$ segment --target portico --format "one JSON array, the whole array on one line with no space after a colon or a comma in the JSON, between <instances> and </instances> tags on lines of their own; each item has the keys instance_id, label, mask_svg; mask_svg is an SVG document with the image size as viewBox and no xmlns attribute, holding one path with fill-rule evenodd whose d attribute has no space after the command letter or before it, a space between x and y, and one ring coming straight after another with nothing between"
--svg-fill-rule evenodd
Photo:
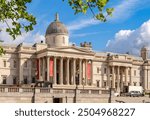
<instances>
[{"instance_id":1,"label":"portico","mask_svg":"<svg viewBox=\"0 0 150 120\"><path fill-rule=\"evenodd\" d=\"M127 66L119 65L115 64L117 65L111 65L108 67L108 71L111 71L109 72L108 73L108 77L109 75L108 82L110 83L109 86L110 87L112 87L115 91L121 93L119 92L123 92L124 86L133 85L132 76L131 71L132 73L132 68L131 66Z\"/></svg>"},{"instance_id":2,"label":"portico","mask_svg":"<svg viewBox=\"0 0 150 120\"><path fill-rule=\"evenodd\" d=\"M92 75L93 77L92 70L93 64L91 59L77 58L70 57L54 56L46 56L48 57L43 57L39 58L39 68L37 68L39 77L38 75L39 80L48 81L52 82L54 86L61 85L74 85L79 84L77 85L91 86L92 84Z\"/></svg>"}]
</instances>

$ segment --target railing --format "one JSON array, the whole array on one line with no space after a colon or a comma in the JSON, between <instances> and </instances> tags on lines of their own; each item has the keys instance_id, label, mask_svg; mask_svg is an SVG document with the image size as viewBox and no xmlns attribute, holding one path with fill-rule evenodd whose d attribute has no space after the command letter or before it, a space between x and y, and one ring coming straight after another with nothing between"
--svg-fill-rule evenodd
<instances>
[{"instance_id":1,"label":"railing","mask_svg":"<svg viewBox=\"0 0 150 120\"><path fill-rule=\"evenodd\" d=\"M102 94L109 94L109 91L107 90L102 90Z\"/></svg>"},{"instance_id":2,"label":"railing","mask_svg":"<svg viewBox=\"0 0 150 120\"><path fill-rule=\"evenodd\" d=\"M8 92L19 92L19 88L8 88Z\"/></svg>"},{"instance_id":3,"label":"railing","mask_svg":"<svg viewBox=\"0 0 150 120\"><path fill-rule=\"evenodd\" d=\"M50 89L48 88L41 88L40 91L40 93L50 93Z\"/></svg>"},{"instance_id":4,"label":"railing","mask_svg":"<svg viewBox=\"0 0 150 120\"><path fill-rule=\"evenodd\" d=\"M23 93L24 92L28 92L27 93L33 92L33 89L35 88L22 88Z\"/></svg>"},{"instance_id":5,"label":"railing","mask_svg":"<svg viewBox=\"0 0 150 120\"><path fill-rule=\"evenodd\" d=\"M73 94L75 93L75 89L59 89L53 88L55 89L47 88L35 88L35 92L38 93L46 93L57 94L61 94L65 93L69 94ZM30 87L32 88L17 87L0 87L0 93L32 93L34 92L34 88ZM81 89L77 89L79 95L80 94L90 94L97 95L102 93L103 94L107 94L110 92L107 90L93 90Z\"/></svg>"},{"instance_id":6,"label":"railing","mask_svg":"<svg viewBox=\"0 0 150 120\"><path fill-rule=\"evenodd\" d=\"M61 90L53 90L53 93L59 94L64 92Z\"/></svg>"},{"instance_id":7,"label":"railing","mask_svg":"<svg viewBox=\"0 0 150 120\"><path fill-rule=\"evenodd\" d=\"M65 90L65 93L75 93L75 90Z\"/></svg>"},{"instance_id":8,"label":"railing","mask_svg":"<svg viewBox=\"0 0 150 120\"><path fill-rule=\"evenodd\" d=\"M5 88L0 88L0 92L5 92Z\"/></svg>"},{"instance_id":9,"label":"railing","mask_svg":"<svg viewBox=\"0 0 150 120\"><path fill-rule=\"evenodd\" d=\"M89 90L80 90L80 93L83 94L89 94Z\"/></svg>"}]
</instances>

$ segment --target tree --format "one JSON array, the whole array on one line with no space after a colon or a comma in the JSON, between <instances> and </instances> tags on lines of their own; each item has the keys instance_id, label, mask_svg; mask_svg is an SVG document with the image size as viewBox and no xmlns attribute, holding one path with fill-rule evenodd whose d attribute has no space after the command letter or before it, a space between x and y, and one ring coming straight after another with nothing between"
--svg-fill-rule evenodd
<instances>
[{"instance_id":1,"label":"tree","mask_svg":"<svg viewBox=\"0 0 150 120\"><path fill-rule=\"evenodd\" d=\"M6 32L8 32L11 37L15 40L18 35L22 35L21 34L23 30L27 32L31 31L33 30L33 26L36 25L36 18L32 15L28 13L27 8L27 3L31 3L32 0L0 0L0 22L4 23L7 25ZM103 22L105 22L107 16L111 16L113 11L113 8L108 8L104 9L107 4L110 1L108 0L66 0L71 8L75 11L75 14L82 13L86 14L88 10L90 10L95 18ZM0 47L0 53L4 51L2 47ZM11 20L11 26L8 22L8 20ZM0 33L3 29L0 28ZM95 14L95 11L99 13ZM106 15L103 13L106 12ZM66 1L65 0L61 0L64 1Z\"/></svg>"},{"instance_id":2,"label":"tree","mask_svg":"<svg viewBox=\"0 0 150 120\"><path fill-rule=\"evenodd\" d=\"M33 27L36 23L36 18L32 15L27 12L27 3L29 3L33 0L0 0L0 22L6 23L7 27L6 32L7 32L15 39L17 35L21 35L22 30L24 30L27 32L33 30ZM107 16L111 16L113 11L113 8L108 8L104 9L107 4L110 1L108 0L67 0L69 5L70 5L75 12L75 14L82 13L86 14L87 10L90 10L95 18L103 22L105 22ZM12 25L10 26L8 22L6 21L10 20L12 21ZM94 11L96 8L98 12L96 15L94 12ZM105 10L107 14L105 16L104 14L104 10ZM0 30L2 30L1 27ZM64 1L66 0L61 0Z\"/></svg>"},{"instance_id":3,"label":"tree","mask_svg":"<svg viewBox=\"0 0 150 120\"><path fill-rule=\"evenodd\" d=\"M68 0L69 5L70 5L75 12L75 14L82 13L86 14L86 13L89 9L92 13L94 18L95 18L103 22L106 22L107 19L105 18L108 16L112 16L112 12L115 10L112 8L105 8L105 7L109 1L110 0ZM94 11L98 12L97 13L96 15ZM106 14L103 13L106 12ZM62 0L64 1L66 0Z\"/></svg>"},{"instance_id":4,"label":"tree","mask_svg":"<svg viewBox=\"0 0 150 120\"><path fill-rule=\"evenodd\" d=\"M27 8L26 4L31 2L33 0L0 0L0 22L5 23L7 25L6 32L8 32L10 36L14 39L17 37L15 36L21 35L22 30L25 30L27 32L33 30L33 25L37 24L36 23L36 21L35 17L27 12ZM5 52L1 46L0 47L0 55L4 54ZM0 28L0 32L4 29ZM11 25L9 22L7 21L11 21Z\"/></svg>"},{"instance_id":5,"label":"tree","mask_svg":"<svg viewBox=\"0 0 150 120\"><path fill-rule=\"evenodd\" d=\"M27 12L27 8L26 4L31 2L33 0L0 0L0 22L2 22L6 24L7 25L6 32L8 32L13 38L14 39L15 39L17 35L21 35L21 31L24 30L27 32L33 30L33 25L37 24L36 23L36 21L35 17ZM8 20L11 20L11 26L8 22ZM2 30L1 27L0 29Z\"/></svg>"}]
</instances>

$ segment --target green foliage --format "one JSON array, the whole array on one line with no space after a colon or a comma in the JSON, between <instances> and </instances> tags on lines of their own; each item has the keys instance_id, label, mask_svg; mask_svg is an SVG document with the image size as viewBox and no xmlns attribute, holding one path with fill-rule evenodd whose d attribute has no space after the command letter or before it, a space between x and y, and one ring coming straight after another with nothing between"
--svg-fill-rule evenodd
<instances>
[{"instance_id":1,"label":"green foliage","mask_svg":"<svg viewBox=\"0 0 150 120\"><path fill-rule=\"evenodd\" d=\"M75 12L75 14L82 13L86 14L88 10L92 10L91 11L95 18L103 22L106 22L107 18L106 20L107 16L112 16L112 12L115 10L112 8L106 8L105 10L105 7L109 1L110 0L68 0L68 3L72 8ZM96 11L97 14L96 15L94 11ZM103 13L106 12L106 15ZM64 1L66 0L62 0ZM97 12L98 10L98 14Z\"/></svg>"},{"instance_id":2,"label":"green foliage","mask_svg":"<svg viewBox=\"0 0 150 120\"><path fill-rule=\"evenodd\" d=\"M4 54L5 54L5 53L4 49L0 46L0 56Z\"/></svg>"},{"instance_id":3,"label":"green foliage","mask_svg":"<svg viewBox=\"0 0 150 120\"><path fill-rule=\"evenodd\" d=\"M13 38L14 39L15 39L17 35L21 35L22 30L25 30L27 32L33 30L33 26L36 24L36 20L34 16L28 13L27 10L26 4L31 2L33 0L0 0L0 22L6 23L7 27L6 32L8 32ZM12 21L12 25L11 26L9 22L8 24L8 20L11 20ZM22 22L23 21L25 22Z\"/></svg>"},{"instance_id":4,"label":"green foliage","mask_svg":"<svg viewBox=\"0 0 150 120\"><path fill-rule=\"evenodd\" d=\"M27 3L31 3L32 0L0 0L0 22L6 23L7 27L6 30L14 40L19 35L21 35L22 31L23 30L27 32L33 30L33 27L36 23L36 18L32 15L27 12ZM69 5L70 5L75 12L75 14L82 13L86 14L88 10L91 10L95 18L103 22L104 22L108 19L105 18L108 16L112 16L113 8L106 8L105 10L105 7L109 1L110 0L67 0ZM5 52L1 46L0 49L0 54L1 56ZM7 21L10 20L12 21L12 25ZM0 33L2 31L1 27L0 29ZM104 15L104 12L106 12L106 15ZM95 14L95 10L96 12L97 14ZM63 1L65 0L61 0ZM97 12L98 10L98 13Z\"/></svg>"}]
</instances>

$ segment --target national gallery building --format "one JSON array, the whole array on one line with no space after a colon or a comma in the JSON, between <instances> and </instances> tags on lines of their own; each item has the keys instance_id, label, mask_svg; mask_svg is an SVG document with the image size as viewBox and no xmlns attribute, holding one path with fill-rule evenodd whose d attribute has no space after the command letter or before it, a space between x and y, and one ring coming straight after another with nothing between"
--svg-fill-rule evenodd
<instances>
[{"instance_id":1,"label":"national gallery building","mask_svg":"<svg viewBox=\"0 0 150 120\"><path fill-rule=\"evenodd\" d=\"M120 93L125 91L125 86L143 86L145 92L150 92L150 59L148 59L148 51L146 47L141 48L141 53L139 56L135 56L128 54L121 54L106 52L95 52L92 48L92 44L85 42L80 44L80 46L76 46L75 44L69 45L69 36L68 31L64 24L60 22L58 14L56 14L55 20L49 25L46 31L45 38L45 42L42 41L33 45L28 45L22 44L16 45L2 45L6 53L0 57L0 102L4 102L6 99L6 102L31 102L31 98L33 97L33 89L35 90L34 92L35 102L101 102L106 102L105 100L109 94L109 88L112 88L114 92Z\"/></svg>"}]
</instances>

